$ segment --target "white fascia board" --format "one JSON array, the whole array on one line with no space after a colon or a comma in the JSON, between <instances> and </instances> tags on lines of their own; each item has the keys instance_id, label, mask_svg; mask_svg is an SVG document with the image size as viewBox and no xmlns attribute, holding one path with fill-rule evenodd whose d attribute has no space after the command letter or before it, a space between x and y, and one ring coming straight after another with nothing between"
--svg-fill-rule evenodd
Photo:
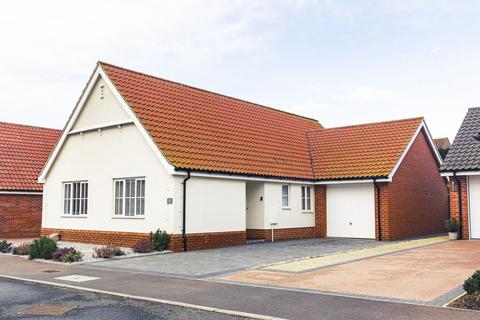
<instances>
[{"instance_id":1,"label":"white fascia board","mask_svg":"<svg viewBox=\"0 0 480 320\"><path fill-rule=\"evenodd\" d=\"M41 195L44 193L40 192L36 192L20 191L0 191L0 194L7 195Z\"/></svg>"},{"instance_id":2,"label":"white fascia board","mask_svg":"<svg viewBox=\"0 0 480 320\"><path fill-rule=\"evenodd\" d=\"M196 172L191 172L191 177L199 177L210 178L223 179L236 180L253 181L270 182L285 183L294 184L313 185L314 182L307 180L280 179L276 178L259 177L251 176L233 175L227 174L223 174ZM184 171L176 171L174 175L181 176L185 176L188 174Z\"/></svg>"},{"instance_id":3,"label":"white fascia board","mask_svg":"<svg viewBox=\"0 0 480 320\"><path fill-rule=\"evenodd\" d=\"M346 180L338 180L318 181L314 183L317 185L323 185L342 184L348 184L361 183L388 182L392 182L390 181L392 180L383 178L381 179L362 179L354 180L356 179Z\"/></svg>"},{"instance_id":4,"label":"white fascia board","mask_svg":"<svg viewBox=\"0 0 480 320\"><path fill-rule=\"evenodd\" d=\"M434 154L437 161L439 167L441 166L443 162L435 144L426 125L423 119L421 123L410 140L407 146L403 152L399 160L395 165L388 177L389 180L392 181L395 174L414 142L419 134L422 130L423 129L426 135L427 139L432 151Z\"/></svg>"},{"instance_id":5,"label":"white fascia board","mask_svg":"<svg viewBox=\"0 0 480 320\"><path fill-rule=\"evenodd\" d=\"M38 181L40 183L45 183L45 179L47 174L61 149L67 137L86 101L91 91L99 76L99 66L98 63L92 74L78 101L69 118L56 145L55 146L39 176Z\"/></svg>"},{"instance_id":6,"label":"white fascia board","mask_svg":"<svg viewBox=\"0 0 480 320\"><path fill-rule=\"evenodd\" d=\"M134 122L130 119L126 119L126 120L112 122L100 124L93 126L86 127L69 131L68 133L69 135L73 134L86 132L90 131L94 131L99 129L103 129L113 127L120 126L133 123Z\"/></svg>"},{"instance_id":7,"label":"white fascia board","mask_svg":"<svg viewBox=\"0 0 480 320\"><path fill-rule=\"evenodd\" d=\"M102 69L98 63L73 111L68 120L66 125L63 130L60 138L40 174L38 181L40 183L45 183L46 176L62 147L69 133L74 133L79 130L71 130L86 102L93 88L99 77L101 77L112 92L129 117L129 121L134 123L147 143L165 168L169 174L174 174L174 167L169 163L151 137L113 84L109 78ZM106 124L110 126L113 124ZM116 125L122 125L117 123Z\"/></svg>"},{"instance_id":8,"label":"white fascia board","mask_svg":"<svg viewBox=\"0 0 480 320\"><path fill-rule=\"evenodd\" d=\"M107 85L124 109L138 129L145 140L159 160L166 170L168 174L174 174L175 170L174 166L168 161L150 135L141 123L141 122L113 84L110 79L105 73L101 67L98 67L98 71Z\"/></svg>"},{"instance_id":9,"label":"white fascia board","mask_svg":"<svg viewBox=\"0 0 480 320\"><path fill-rule=\"evenodd\" d=\"M452 172L443 172L442 171L441 176L447 177L452 176L471 176L480 175L480 171L465 171L455 172L455 174L452 170Z\"/></svg>"}]
</instances>

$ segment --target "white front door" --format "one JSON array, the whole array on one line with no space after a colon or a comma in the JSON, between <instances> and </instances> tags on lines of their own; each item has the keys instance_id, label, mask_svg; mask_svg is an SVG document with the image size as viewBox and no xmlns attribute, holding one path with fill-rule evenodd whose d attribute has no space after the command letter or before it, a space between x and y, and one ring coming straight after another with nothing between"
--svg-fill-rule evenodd
<instances>
[{"instance_id":1,"label":"white front door","mask_svg":"<svg viewBox=\"0 0 480 320\"><path fill-rule=\"evenodd\" d=\"M470 233L470 237L480 239L480 176L469 176L469 205L470 213L469 211Z\"/></svg>"},{"instance_id":2,"label":"white front door","mask_svg":"<svg viewBox=\"0 0 480 320\"><path fill-rule=\"evenodd\" d=\"M359 184L327 185L327 237L366 238L375 239L375 210L374 187L373 183L363 183Z\"/></svg>"}]
</instances>

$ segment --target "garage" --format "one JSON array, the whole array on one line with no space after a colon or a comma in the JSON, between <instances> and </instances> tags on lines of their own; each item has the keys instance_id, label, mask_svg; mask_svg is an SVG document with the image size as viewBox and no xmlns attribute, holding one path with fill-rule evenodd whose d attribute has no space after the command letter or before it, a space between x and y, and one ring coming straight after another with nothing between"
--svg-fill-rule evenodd
<instances>
[{"instance_id":1,"label":"garage","mask_svg":"<svg viewBox=\"0 0 480 320\"><path fill-rule=\"evenodd\" d=\"M375 210L374 187L373 183L363 183L361 184L353 184L331 185L327 185L327 237L333 237L364 238L375 239Z\"/></svg>"},{"instance_id":2,"label":"garage","mask_svg":"<svg viewBox=\"0 0 480 320\"><path fill-rule=\"evenodd\" d=\"M470 237L473 238L480 239L480 176L469 176L469 198L470 204L469 202L470 210Z\"/></svg>"}]
</instances>

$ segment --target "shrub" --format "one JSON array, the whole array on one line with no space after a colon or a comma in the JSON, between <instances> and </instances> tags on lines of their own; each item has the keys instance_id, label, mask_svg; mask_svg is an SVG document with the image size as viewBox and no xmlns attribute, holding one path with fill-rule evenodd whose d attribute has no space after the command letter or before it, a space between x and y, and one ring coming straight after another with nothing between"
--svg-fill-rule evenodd
<instances>
[{"instance_id":1,"label":"shrub","mask_svg":"<svg viewBox=\"0 0 480 320\"><path fill-rule=\"evenodd\" d=\"M48 237L41 237L41 238L34 240L30 246L30 250L29 259L34 259L38 258L45 259L51 259L52 257L53 252L57 249L57 244L55 241Z\"/></svg>"},{"instance_id":2,"label":"shrub","mask_svg":"<svg viewBox=\"0 0 480 320\"><path fill-rule=\"evenodd\" d=\"M81 261L83 256L83 254L72 247L68 247L64 248L60 248L56 249L54 253L52 255L52 259L58 261L69 263Z\"/></svg>"},{"instance_id":3,"label":"shrub","mask_svg":"<svg viewBox=\"0 0 480 320\"><path fill-rule=\"evenodd\" d=\"M133 250L134 252L139 253L149 253L154 251L154 247L152 241L148 240L140 240L134 245Z\"/></svg>"},{"instance_id":4,"label":"shrub","mask_svg":"<svg viewBox=\"0 0 480 320\"><path fill-rule=\"evenodd\" d=\"M150 239L153 244L154 250L157 251L161 251L166 249L167 248L170 241L170 235L165 231L160 231L160 229L158 229L154 232L156 233L150 232Z\"/></svg>"},{"instance_id":5,"label":"shrub","mask_svg":"<svg viewBox=\"0 0 480 320\"><path fill-rule=\"evenodd\" d=\"M26 243L23 243L13 248L12 253L18 255L29 255L30 253L30 244Z\"/></svg>"},{"instance_id":6,"label":"shrub","mask_svg":"<svg viewBox=\"0 0 480 320\"><path fill-rule=\"evenodd\" d=\"M0 242L0 253L6 253L10 252L12 247L12 243L10 243L5 240L4 240Z\"/></svg>"},{"instance_id":7,"label":"shrub","mask_svg":"<svg viewBox=\"0 0 480 320\"><path fill-rule=\"evenodd\" d=\"M460 229L461 224L454 218L450 218L452 219L445 220L445 227L448 232L458 232Z\"/></svg>"},{"instance_id":8,"label":"shrub","mask_svg":"<svg viewBox=\"0 0 480 320\"><path fill-rule=\"evenodd\" d=\"M465 281L463 287L465 291L469 294L473 294L479 292L480 290L480 270L477 270L473 275L466 280Z\"/></svg>"},{"instance_id":9,"label":"shrub","mask_svg":"<svg viewBox=\"0 0 480 320\"><path fill-rule=\"evenodd\" d=\"M100 248L94 248L94 252L93 257L97 258L101 258L108 259L114 257L112 256L117 256L126 255L125 251L118 247L112 246L108 245L110 246L98 247Z\"/></svg>"}]
</instances>

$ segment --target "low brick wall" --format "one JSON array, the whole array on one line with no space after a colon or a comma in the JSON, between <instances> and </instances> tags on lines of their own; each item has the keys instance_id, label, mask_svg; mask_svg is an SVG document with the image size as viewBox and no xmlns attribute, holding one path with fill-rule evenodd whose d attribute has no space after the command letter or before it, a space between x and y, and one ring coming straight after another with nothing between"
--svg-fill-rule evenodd
<instances>
[{"instance_id":1,"label":"low brick wall","mask_svg":"<svg viewBox=\"0 0 480 320\"><path fill-rule=\"evenodd\" d=\"M277 240L288 240L308 238L316 237L315 227L304 227L300 228L288 228L274 229L273 232L274 241ZM263 239L266 241L272 241L272 229L247 229L246 235L248 239Z\"/></svg>"},{"instance_id":2,"label":"low brick wall","mask_svg":"<svg viewBox=\"0 0 480 320\"><path fill-rule=\"evenodd\" d=\"M138 240L149 239L149 233L117 232L107 231L85 230L59 229L51 228L42 228L41 234L45 236L55 233L59 233L61 241L66 241L104 245L111 245L127 247L133 247ZM199 233L187 234L187 240L188 250L197 250L221 247L242 245L246 243L246 232L242 231L233 231L231 232ZM169 249L175 252L183 251L183 238L181 234L174 234L171 238Z\"/></svg>"},{"instance_id":3,"label":"low brick wall","mask_svg":"<svg viewBox=\"0 0 480 320\"><path fill-rule=\"evenodd\" d=\"M0 239L29 238L37 237L40 235L42 214L42 195L26 195L4 194L0 194Z\"/></svg>"}]
</instances>

